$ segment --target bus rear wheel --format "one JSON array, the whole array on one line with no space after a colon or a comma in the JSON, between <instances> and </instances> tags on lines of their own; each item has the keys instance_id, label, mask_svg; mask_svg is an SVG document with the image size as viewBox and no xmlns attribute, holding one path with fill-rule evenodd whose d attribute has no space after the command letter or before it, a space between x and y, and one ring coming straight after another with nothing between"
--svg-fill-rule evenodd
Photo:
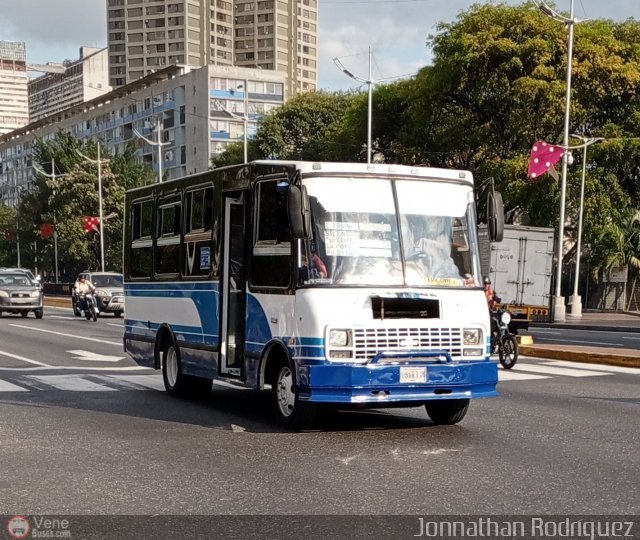
<instances>
[{"instance_id":1,"label":"bus rear wheel","mask_svg":"<svg viewBox=\"0 0 640 540\"><path fill-rule=\"evenodd\" d=\"M281 365L276 373L275 380L272 384L272 402L274 411L281 424L288 429L297 430L308 429L312 424L315 416L316 406L312 403L300 400L298 390L296 387L293 374L289 365Z\"/></svg>"},{"instance_id":2,"label":"bus rear wheel","mask_svg":"<svg viewBox=\"0 0 640 540\"><path fill-rule=\"evenodd\" d=\"M208 396L211 391L212 385L212 379L210 379L186 375L182 371L179 348L172 342L165 346L162 356L162 366L163 380L166 391L172 396L182 398L203 398Z\"/></svg>"},{"instance_id":3,"label":"bus rear wheel","mask_svg":"<svg viewBox=\"0 0 640 540\"><path fill-rule=\"evenodd\" d=\"M437 425L451 425L459 423L465 416L469 407L470 399L457 399L455 400L436 400L425 403L425 408L428 415L432 422Z\"/></svg>"}]
</instances>

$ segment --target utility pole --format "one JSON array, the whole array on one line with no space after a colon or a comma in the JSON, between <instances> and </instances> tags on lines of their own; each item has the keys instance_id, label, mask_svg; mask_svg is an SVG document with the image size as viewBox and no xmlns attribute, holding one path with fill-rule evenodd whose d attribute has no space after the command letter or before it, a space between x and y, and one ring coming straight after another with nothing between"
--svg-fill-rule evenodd
<instances>
[{"instance_id":1,"label":"utility pole","mask_svg":"<svg viewBox=\"0 0 640 540\"><path fill-rule=\"evenodd\" d=\"M58 260L57 228L57 226L55 211L53 212L54 238L54 254L55 276L55 282L57 285L59 281ZM60 178L66 175L59 175L56 177L55 170L55 159L53 156L51 159L51 174L46 173L34 165L33 164L33 168L40 174L46 177L51 178L55 186L55 179ZM55 187L54 186L53 190L55 194Z\"/></svg>"},{"instance_id":2,"label":"utility pole","mask_svg":"<svg viewBox=\"0 0 640 540\"><path fill-rule=\"evenodd\" d=\"M78 154L86 160L91 163L97 164L98 170L98 184L99 206L99 214L100 226L99 231L100 235L101 271L105 272L104 241L104 228L103 209L102 186L102 179L101 166L103 162L107 164L109 160L101 160L101 148L100 141L97 141L97 160L94 160L86 156L77 150Z\"/></svg>"},{"instance_id":3,"label":"utility pole","mask_svg":"<svg viewBox=\"0 0 640 540\"><path fill-rule=\"evenodd\" d=\"M144 136L138 131L135 129L133 129L133 133L148 144L152 146L157 146L158 150L157 158L158 162L158 183L162 183L162 147L171 143L167 142L162 142L161 138L162 134L162 119L160 116L156 124L157 141L153 141Z\"/></svg>"}]
</instances>

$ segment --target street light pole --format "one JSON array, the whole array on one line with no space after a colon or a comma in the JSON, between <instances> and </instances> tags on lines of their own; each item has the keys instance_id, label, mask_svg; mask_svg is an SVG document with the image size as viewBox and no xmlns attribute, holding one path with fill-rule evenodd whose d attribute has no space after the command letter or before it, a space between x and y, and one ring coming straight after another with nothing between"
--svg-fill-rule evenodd
<instances>
[{"instance_id":1,"label":"street light pole","mask_svg":"<svg viewBox=\"0 0 640 540\"><path fill-rule=\"evenodd\" d=\"M162 147L171 143L167 142L162 142L161 139L162 130L161 127L162 123L162 119L160 117L156 125L156 130L158 139L157 141L153 141L144 136L134 128L133 133L139 138L143 140L148 144L152 146L157 146L158 150L158 154L157 158L158 162L158 183L162 183L162 161Z\"/></svg>"},{"instance_id":2,"label":"street light pole","mask_svg":"<svg viewBox=\"0 0 640 540\"><path fill-rule=\"evenodd\" d=\"M563 247L566 195L568 152L564 153L562 164L562 172L560 194L560 215L559 219L555 293L552 306L552 317L554 322L563 322L566 318L564 299L561 294ZM566 94L564 123L563 148L568 148L569 139L570 105L573 47L574 27L578 21L574 18L574 0L570 0L570 14L569 18L560 15L543 2L538 5L539 9L546 15L567 25L568 29L568 42L566 84Z\"/></svg>"},{"instance_id":3,"label":"street light pole","mask_svg":"<svg viewBox=\"0 0 640 540\"><path fill-rule=\"evenodd\" d=\"M369 75L368 79L356 76L343 65L337 57L333 58L333 61L339 69L352 79L364 83L368 84L368 99L367 122L367 164L371 164L371 142L372 120L372 98L373 86L375 82L372 78L371 51L371 47L369 47Z\"/></svg>"},{"instance_id":4,"label":"street light pole","mask_svg":"<svg viewBox=\"0 0 640 540\"><path fill-rule=\"evenodd\" d=\"M592 144L602 141L602 138L588 138L574 134L572 137L582 140L583 146L583 158L580 197L576 252L576 257L575 276L573 294L571 297L571 310L569 316L572 318L582 318L582 307L581 298L578 294L579 277L581 253L581 242L583 218L585 183L587 155L587 148Z\"/></svg>"},{"instance_id":5,"label":"street light pole","mask_svg":"<svg viewBox=\"0 0 640 540\"><path fill-rule=\"evenodd\" d=\"M78 150L78 154L86 160L91 163L97 164L98 170L98 184L99 206L99 214L100 226L99 230L100 236L100 247L101 271L105 272L104 241L104 228L103 209L102 186L102 175L101 166L103 161L106 163L110 160L101 160L100 147L101 149L100 141L97 141L97 160L94 160L84 155Z\"/></svg>"},{"instance_id":6,"label":"street light pole","mask_svg":"<svg viewBox=\"0 0 640 540\"><path fill-rule=\"evenodd\" d=\"M57 225L55 211L53 212L54 238L54 254L55 276L55 282L57 285L59 281L58 260L58 253L57 230ZM64 174L56 176L55 171L55 159L53 156L51 159L51 174L46 173L40 169L34 164L33 167L38 173L46 177L51 178L54 184L56 179L65 176ZM53 190L55 194L55 186Z\"/></svg>"}]
</instances>

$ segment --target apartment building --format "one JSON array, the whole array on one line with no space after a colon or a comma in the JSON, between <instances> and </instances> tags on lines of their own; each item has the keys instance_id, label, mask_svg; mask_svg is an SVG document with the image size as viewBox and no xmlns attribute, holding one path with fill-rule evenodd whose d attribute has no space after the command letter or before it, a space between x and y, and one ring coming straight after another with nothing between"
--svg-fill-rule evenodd
<instances>
[{"instance_id":1,"label":"apartment building","mask_svg":"<svg viewBox=\"0 0 640 540\"><path fill-rule=\"evenodd\" d=\"M107 0L107 16L110 84L115 88L132 82L168 65L185 64L194 67L209 65L249 67L285 73L286 95L292 96L301 91L315 90L317 86L317 53L318 17L317 0Z\"/></svg>"},{"instance_id":2,"label":"apartment building","mask_svg":"<svg viewBox=\"0 0 640 540\"><path fill-rule=\"evenodd\" d=\"M29 124L28 98L28 79L26 63L26 47L24 42L0 41L0 135Z\"/></svg>"},{"instance_id":3,"label":"apartment building","mask_svg":"<svg viewBox=\"0 0 640 540\"><path fill-rule=\"evenodd\" d=\"M34 177L32 156L36 139L50 140L61 130L69 132L79 140L98 140L112 153L124 152L127 144L134 142L138 148L137 153L140 160L148 163L165 180L205 171L209 168L211 157L224 151L228 143L244 141L245 113L248 133L254 133L259 117L285 102L285 75L274 71L222 66L206 66L197 70L186 66L169 66L129 84L86 102L49 116L0 137L0 198L9 205L15 205L22 188L28 189Z\"/></svg>"},{"instance_id":4,"label":"apartment building","mask_svg":"<svg viewBox=\"0 0 640 540\"><path fill-rule=\"evenodd\" d=\"M69 108L108 93L111 89L109 85L108 66L108 55L107 48L81 47L79 52L80 56L78 60L61 64L40 66L39 69L45 72L52 71L29 81L28 85L29 99L29 116L30 122L35 122L50 115L54 115Z\"/></svg>"}]
</instances>

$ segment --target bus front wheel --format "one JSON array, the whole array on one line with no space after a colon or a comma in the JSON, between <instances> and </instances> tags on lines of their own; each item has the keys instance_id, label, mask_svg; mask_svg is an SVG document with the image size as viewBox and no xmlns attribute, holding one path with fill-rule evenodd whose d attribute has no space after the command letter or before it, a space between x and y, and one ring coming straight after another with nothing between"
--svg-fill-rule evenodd
<instances>
[{"instance_id":1,"label":"bus front wheel","mask_svg":"<svg viewBox=\"0 0 640 540\"><path fill-rule=\"evenodd\" d=\"M286 428L294 430L302 430L310 427L313 422L316 408L314 404L300 400L291 369L288 365L281 365L276 375L274 383L272 385L272 400L275 413L279 420Z\"/></svg>"},{"instance_id":2,"label":"bus front wheel","mask_svg":"<svg viewBox=\"0 0 640 540\"><path fill-rule=\"evenodd\" d=\"M426 402L425 407L427 414L434 424L439 425L451 425L459 423L465 416L468 410L470 401L469 399L455 399L453 400L438 400Z\"/></svg>"}]
</instances>

